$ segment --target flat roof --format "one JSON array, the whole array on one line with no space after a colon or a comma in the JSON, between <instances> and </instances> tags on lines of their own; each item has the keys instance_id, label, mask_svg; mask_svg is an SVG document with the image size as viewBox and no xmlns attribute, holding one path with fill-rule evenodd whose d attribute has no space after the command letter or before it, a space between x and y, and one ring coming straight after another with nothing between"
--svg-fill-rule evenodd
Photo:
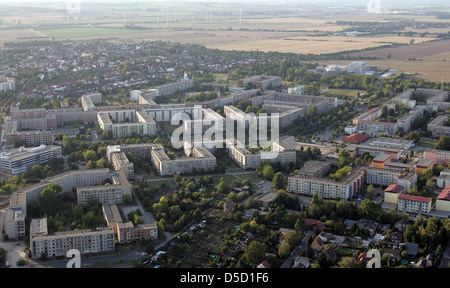
<instances>
[{"instance_id":1,"label":"flat roof","mask_svg":"<svg viewBox=\"0 0 450 288\"><path fill-rule=\"evenodd\" d=\"M380 162L378 161L384 162L388 160L392 157L390 154L388 154L382 153L384 154L380 154L376 156L373 160L375 162Z\"/></svg>"},{"instance_id":2,"label":"flat roof","mask_svg":"<svg viewBox=\"0 0 450 288\"><path fill-rule=\"evenodd\" d=\"M309 174L313 174L326 167L330 165L331 165L331 163L322 161L312 160L310 160L306 162L302 168L298 170L298 173L302 174L303 173Z\"/></svg>"}]
</instances>

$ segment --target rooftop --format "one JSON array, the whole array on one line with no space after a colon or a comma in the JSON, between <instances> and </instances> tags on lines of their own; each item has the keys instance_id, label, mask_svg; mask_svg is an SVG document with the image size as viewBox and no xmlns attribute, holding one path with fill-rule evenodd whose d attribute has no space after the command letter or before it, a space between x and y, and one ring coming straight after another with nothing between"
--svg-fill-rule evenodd
<instances>
[{"instance_id":1,"label":"rooftop","mask_svg":"<svg viewBox=\"0 0 450 288\"><path fill-rule=\"evenodd\" d=\"M400 194L399 197L399 199L409 200L414 201L421 202L425 202L427 203L431 201L432 199L429 197L424 197L412 195L406 194Z\"/></svg>"},{"instance_id":2,"label":"rooftop","mask_svg":"<svg viewBox=\"0 0 450 288\"><path fill-rule=\"evenodd\" d=\"M361 134L355 133L353 134L352 134L347 137L343 137L342 140L343 141L345 142L360 143L364 141L370 137L370 136L366 134Z\"/></svg>"},{"instance_id":3,"label":"rooftop","mask_svg":"<svg viewBox=\"0 0 450 288\"><path fill-rule=\"evenodd\" d=\"M393 185L389 185L384 191L384 192L399 193L403 191L404 187L400 185L396 184L391 184Z\"/></svg>"}]
</instances>

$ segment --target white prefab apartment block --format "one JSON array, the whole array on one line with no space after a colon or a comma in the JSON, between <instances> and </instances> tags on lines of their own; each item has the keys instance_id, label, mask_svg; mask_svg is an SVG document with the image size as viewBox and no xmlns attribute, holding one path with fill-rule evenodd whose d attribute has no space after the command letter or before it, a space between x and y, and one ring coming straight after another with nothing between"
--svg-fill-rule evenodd
<instances>
[{"instance_id":1,"label":"white prefab apartment block","mask_svg":"<svg viewBox=\"0 0 450 288\"><path fill-rule=\"evenodd\" d=\"M54 257L66 257L67 252L72 249L77 249L81 255L106 252L113 252L115 249L115 238L114 231L110 226L105 228L99 228L96 230L79 230L59 232L52 234L43 234L30 237L30 246L32 253L32 257L35 259L44 255L49 258Z\"/></svg>"},{"instance_id":2,"label":"white prefab apartment block","mask_svg":"<svg viewBox=\"0 0 450 288\"><path fill-rule=\"evenodd\" d=\"M288 192L289 192L312 196L316 193L319 196L330 199L344 199L342 200L350 199L360 191L364 184L365 170L363 167L356 167L349 174L339 181L335 181L329 178L310 177L303 175L296 175L288 178Z\"/></svg>"}]
</instances>

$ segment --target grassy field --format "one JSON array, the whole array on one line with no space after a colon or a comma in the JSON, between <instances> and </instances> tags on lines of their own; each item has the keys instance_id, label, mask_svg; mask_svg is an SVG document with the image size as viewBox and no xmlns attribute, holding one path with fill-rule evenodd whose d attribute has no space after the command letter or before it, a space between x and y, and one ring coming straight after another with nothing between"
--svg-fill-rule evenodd
<instances>
[{"instance_id":1,"label":"grassy field","mask_svg":"<svg viewBox=\"0 0 450 288\"><path fill-rule=\"evenodd\" d=\"M359 92L360 96L366 92L362 90L360 90L342 89L328 89L322 93L322 96L338 97L357 97Z\"/></svg>"}]
</instances>

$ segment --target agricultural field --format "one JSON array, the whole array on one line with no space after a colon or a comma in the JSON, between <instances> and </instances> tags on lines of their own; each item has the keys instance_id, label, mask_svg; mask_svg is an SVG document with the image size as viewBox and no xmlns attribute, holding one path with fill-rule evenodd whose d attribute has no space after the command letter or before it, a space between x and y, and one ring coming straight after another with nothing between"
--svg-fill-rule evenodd
<instances>
[{"instance_id":1,"label":"agricultural field","mask_svg":"<svg viewBox=\"0 0 450 288\"><path fill-rule=\"evenodd\" d=\"M430 81L439 82L442 80L449 81L448 68L448 61L450 61L450 40L436 40L416 42L418 38L414 36L415 42L411 45L405 45L382 48L356 52L348 53L349 57L360 57L370 65L378 65L380 70L388 69L392 69L409 74L412 74L419 78ZM349 61L327 61L319 64L327 65L330 64L347 65Z\"/></svg>"},{"instance_id":2,"label":"agricultural field","mask_svg":"<svg viewBox=\"0 0 450 288\"><path fill-rule=\"evenodd\" d=\"M272 39L245 40L226 43L205 45L209 48L224 50L255 51L257 50L265 52L275 51L287 53L312 54L327 54L355 50L359 50L397 44L410 44L411 37L400 36L368 37L322 36L298 36L296 37L287 37ZM426 42L434 40L436 38L421 38L414 41Z\"/></svg>"},{"instance_id":3,"label":"agricultural field","mask_svg":"<svg viewBox=\"0 0 450 288\"><path fill-rule=\"evenodd\" d=\"M46 36L55 38L56 39L67 39L84 38L88 38L102 36L116 37L122 35L136 34L141 32L139 30L135 30L120 28L113 28L93 27L89 28L89 27L78 27L76 28L65 28L59 29L39 30L39 32Z\"/></svg>"}]
</instances>

